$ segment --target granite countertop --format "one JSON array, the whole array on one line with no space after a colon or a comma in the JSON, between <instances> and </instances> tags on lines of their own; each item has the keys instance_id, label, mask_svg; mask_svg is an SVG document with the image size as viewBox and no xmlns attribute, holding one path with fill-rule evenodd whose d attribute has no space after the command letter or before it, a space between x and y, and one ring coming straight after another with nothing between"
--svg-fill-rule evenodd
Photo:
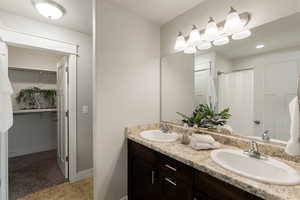
<instances>
[{"instance_id":1,"label":"granite countertop","mask_svg":"<svg viewBox=\"0 0 300 200\"><path fill-rule=\"evenodd\" d=\"M155 124L151 125L126 128L126 134L127 138L133 141L148 147L152 149L188 165L198 170L206 173L223 181L233 185L250 193L265 199L272 200L300 200L300 185L292 186L283 186L259 182L236 174L230 171L223 168L214 162L210 157L211 150L196 151L186 145L182 144L178 141L170 143L162 143L149 141L144 139L139 136L139 133L144 130L159 129L159 124ZM300 172L300 167L299 163L297 163L276 158L274 158L289 165L295 169ZM232 149L239 149L232 146L224 145L223 144L221 148Z\"/></svg>"}]
</instances>

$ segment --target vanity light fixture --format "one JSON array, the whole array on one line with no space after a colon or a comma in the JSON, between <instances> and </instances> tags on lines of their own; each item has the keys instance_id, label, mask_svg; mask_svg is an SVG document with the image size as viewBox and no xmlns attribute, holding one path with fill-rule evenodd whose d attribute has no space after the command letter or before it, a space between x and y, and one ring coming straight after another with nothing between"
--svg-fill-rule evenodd
<instances>
[{"instance_id":1,"label":"vanity light fixture","mask_svg":"<svg viewBox=\"0 0 300 200\"><path fill-rule=\"evenodd\" d=\"M237 33L238 32L242 31L242 30L244 26L240 17L236 10L231 6L230 9L230 11L227 16L224 27L224 33L229 34Z\"/></svg>"},{"instance_id":2,"label":"vanity light fixture","mask_svg":"<svg viewBox=\"0 0 300 200\"><path fill-rule=\"evenodd\" d=\"M232 35L232 39L235 40L239 40L244 39L250 37L252 33L251 32L251 31L247 29L248 30L244 30L240 32L235 33Z\"/></svg>"},{"instance_id":3,"label":"vanity light fixture","mask_svg":"<svg viewBox=\"0 0 300 200\"><path fill-rule=\"evenodd\" d=\"M174 49L178 51L183 51L187 46L185 38L181 32L179 32L178 36L177 36Z\"/></svg>"},{"instance_id":4,"label":"vanity light fixture","mask_svg":"<svg viewBox=\"0 0 300 200\"><path fill-rule=\"evenodd\" d=\"M200 50L206 50L211 48L212 46L211 42L205 41L201 42L201 43L197 45L197 48Z\"/></svg>"},{"instance_id":5,"label":"vanity light fixture","mask_svg":"<svg viewBox=\"0 0 300 200\"><path fill-rule=\"evenodd\" d=\"M64 16L66 12L65 8L60 5L54 1L50 0L32 0L32 3L35 8L39 13L40 14L45 17L52 20L56 20L62 18L60 17Z\"/></svg>"},{"instance_id":6,"label":"vanity light fixture","mask_svg":"<svg viewBox=\"0 0 300 200\"><path fill-rule=\"evenodd\" d=\"M187 54L193 54L197 52L197 50L195 46L187 46L189 47L185 48L184 53Z\"/></svg>"},{"instance_id":7,"label":"vanity light fixture","mask_svg":"<svg viewBox=\"0 0 300 200\"><path fill-rule=\"evenodd\" d=\"M212 43L215 46L219 46L227 44L230 42L230 39L235 40L239 40L247 38L251 36L251 31L246 27L250 21L251 15L247 12L239 14L233 7L230 7L230 11L227 16L225 20L217 24L213 18L214 17L210 17L205 29L206 30L200 30L194 24L192 30L186 38L181 32L177 37L174 49L177 51L184 51L184 53L190 54L194 53L198 50L206 50L212 47Z\"/></svg>"},{"instance_id":8,"label":"vanity light fixture","mask_svg":"<svg viewBox=\"0 0 300 200\"><path fill-rule=\"evenodd\" d=\"M200 43L202 39L201 38L200 32L199 31L195 25L194 24L191 33L190 31L189 38L187 44L189 46L195 46Z\"/></svg>"},{"instance_id":9,"label":"vanity light fixture","mask_svg":"<svg viewBox=\"0 0 300 200\"><path fill-rule=\"evenodd\" d=\"M256 46L257 49L261 49L265 47L265 45L261 44L260 44Z\"/></svg>"},{"instance_id":10,"label":"vanity light fixture","mask_svg":"<svg viewBox=\"0 0 300 200\"><path fill-rule=\"evenodd\" d=\"M205 39L208 41L212 41L216 39L219 35L219 30L217 25L215 21L211 16L206 27L205 32Z\"/></svg>"},{"instance_id":11,"label":"vanity light fixture","mask_svg":"<svg viewBox=\"0 0 300 200\"><path fill-rule=\"evenodd\" d=\"M222 37L221 37L213 41L213 44L216 46L221 46L229 43L229 40L228 36L224 36Z\"/></svg>"}]
</instances>

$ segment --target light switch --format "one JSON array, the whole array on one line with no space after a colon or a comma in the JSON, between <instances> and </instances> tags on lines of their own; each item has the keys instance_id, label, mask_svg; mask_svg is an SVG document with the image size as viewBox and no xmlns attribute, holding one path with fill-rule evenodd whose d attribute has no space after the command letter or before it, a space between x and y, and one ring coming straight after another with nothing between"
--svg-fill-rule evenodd
<instances>
[{"instance_id":1,"label":"light switch","mask_svg":"<svg viewBox=\"0 0 300 200\"><path fill-rule=\"evenodd\" d=\"M88 106L89 105L83 105L82 108L82 113L84 114L88 114L89 111Z\"/></svg>"}]
</instances>

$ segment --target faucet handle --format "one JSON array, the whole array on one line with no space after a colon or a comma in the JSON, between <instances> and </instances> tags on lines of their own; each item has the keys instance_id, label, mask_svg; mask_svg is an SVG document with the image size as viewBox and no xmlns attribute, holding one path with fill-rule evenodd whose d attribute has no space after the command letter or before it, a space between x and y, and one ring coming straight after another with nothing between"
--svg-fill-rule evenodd
<instances>
[{"instance_id":1,"label":"faucet handle","mask_svg":"<svg viewBox=\"0 0 300 200\"><path fill-rule=\"evenodd\" d=\"M269 142L270 140L270 135L269 137L270 130L265 130L263 134L262 135L262 140L265 142Z\"/></svg>"},{"instance_id":2,"label":"faucet handle","mask_svg":"<svg viewBox=\"0 0 300 200\"><path fill-rule=\"evenodd\" d=\"M251 140L250 143L250 147L249 149L244 151L245 154L251 157L258 159L267 159L268 157L264 155L263 155L259 152L257 142L255 140Z\"/></svg>"},{"instance_id":3,"label":"faucet handle","mask_svg":"<svg viewBox=\"0 0 300 200\"><path fill-rule=\"evenodd\" d=\"M252 140L250 142L250 150L254 152L258 152L258 149L256 141Z\"/></svg>"}]
</instances>

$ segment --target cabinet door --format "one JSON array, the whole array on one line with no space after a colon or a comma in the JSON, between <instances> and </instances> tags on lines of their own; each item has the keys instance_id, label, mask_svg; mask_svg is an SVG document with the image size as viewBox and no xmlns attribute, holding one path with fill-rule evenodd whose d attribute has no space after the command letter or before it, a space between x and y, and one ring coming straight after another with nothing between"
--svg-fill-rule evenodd
<instances>
[{"instance_id":1,"label":"cabinet door","mask_svg":"<svg viewBox=\"0 0 300 200\"><path fill-rule=\"evenodd\" d=\"M163 175L162 174L160 178L161 198L163 200L193 200L193 191L192 186L187 184L184 182L180 180L174 180L167 176Z\"/></svg>"},{"instance_id":2,"label":"cabinet door","mask_svg":"<svg viewBox=\"0 0 300 200\"><path fill-rule=\"evenodd\" d=\"M131 191L132 191L130 200L152 200L159 199L159 187L157 175L158 171L155 166L152 165L139 158L134 158L132 162L132 183Z\"/></svg>"}]
</instances>

